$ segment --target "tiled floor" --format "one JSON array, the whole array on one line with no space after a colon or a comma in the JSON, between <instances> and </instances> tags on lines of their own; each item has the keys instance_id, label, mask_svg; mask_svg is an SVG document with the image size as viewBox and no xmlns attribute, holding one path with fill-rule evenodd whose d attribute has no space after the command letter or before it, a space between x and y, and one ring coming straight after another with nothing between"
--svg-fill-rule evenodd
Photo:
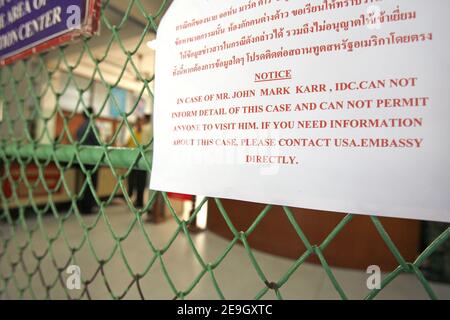
<instances>
[{"instance_id":1,"label":"tiled floor","mask_svg":"<svg viewBox=\"0 0 450 320\"><path fill-rule=\"evenodd\" d=\"M123 259L127 259L129 268L135 272L144 272L152 259L153 254L138 225L131 225L133 217L125 206L113 206L106 211L110 224L109 228L103 217L89 235L89 241L81 242L82 229L74 216L64 223L64 230L53 243L50 252L41 262L40 267L32 278L33 294L38 298L45 297L45 290L40 279L40 273L48 285L54 283L54 287L50 292L51 298L66 298L62 286L65 282L66 274L59 280L51 256L60 268L65 264L69 256L67 242L72 246L82 246L76 255L76 264L80 266L83 278L91 278L98 268L98 264L94 257L93 253L100 259L106 259L114 253L113 258L104 266L104 272L111 290L117 295L121 295L132 281ZM242 246L236 244L214 272L219 286L227 299L252 299L265 287L251 263L247 254ZM311 264L303 264L280 290L284 299L337 299L339 296L322 268ZM189 288L203 270L190 248L186 235L179 234L162 258L174 287L183 291ZM147 299L172 299L174 294L165 276L160 262L157 258L146 276L140 280L142 292ZM418 280L412 275L401 275L376 298L389 299L418 299L427 298L426 293ZM332 268L335 275L349 299L361 299L369 292L365 286L367 275L362 271ZM205 232L191 237L204 262L214 262L226 248L229 242L209 232ZM254 251L255 257L269 281L278 281L292 265L293 261ZM145 224L144 228L157 249L163 248L175 233L177 225L172 219L160 225ZM46 216L42 222L42 231L36 232L32 238L32 248L38 255L42 254L47 246L47 240L42 235L47 233L52 237L58 234L58 226L53 216ZM200 280L187 297L189 299L214 299L219 298L208 272ZM109 298L110 296L101 273L88 287L91 298ZM8 260L16 261L18 257L13 243L10 243L7 257L0 260L0 272L4 275L11 274L11 267ZM440 299L450 299L450 285L432 283L432 287ZM29 271L36 270L37 264L29 247L23 254L24 264ZM26 286L28 278L23 276L22 267L20 263L16 270L14 281L19 288ZM138 288L134 284L124 298L129 299L139 298ZM111 235L111 229L119 236L128 235L119 248ZM17 230L16 238L19 245L26 242L26 233L21 230ZM17 293L12 280L8 286L8 297L15 297ZM3 225L0 230L3 236L12 232ZM87 215L84 222L89 226L95 217ZM276 296L270 290L263 298L271 299ZM30 226L35 225L38 221L30 219L26 221ZM24 298L32 298L32 292L26 290ZM70 294L76 297L79 292L73 290Z\"/></svg>"}]
</instances>

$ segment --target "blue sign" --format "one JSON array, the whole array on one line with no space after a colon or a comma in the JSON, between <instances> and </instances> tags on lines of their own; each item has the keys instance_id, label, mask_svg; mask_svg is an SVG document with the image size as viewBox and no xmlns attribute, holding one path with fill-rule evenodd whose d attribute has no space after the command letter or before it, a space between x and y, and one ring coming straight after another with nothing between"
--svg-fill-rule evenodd
<instances>
[{"instance_id":1,"label":"blue sign","mask_svg":"<svg viewBox=\"0 0 450 320\"><path fill-rule=\"evenodd\" d=\"M17 0L13 1L5 0L0 0L0 59L3 60L28 50L33 53L33 49L37 46L71 33L76 32L80 33L85 25L87 16L92 8L87 7L92 2L88 0ZM60 44L59 42L52 45Z\"/></svg>"},{"instance_id":2,"label":"blue sign","mask_svg":"<svg viewBox=\"0 0 450 320\"><path fill-rule=\"evenodd\" d=\"M111 90L110 107L110 113L111 117L117 118L121 116L121 111L123 114L126 110L127 96L127 91L120 88L114 88Z\"/></svg>"}]
</instances>

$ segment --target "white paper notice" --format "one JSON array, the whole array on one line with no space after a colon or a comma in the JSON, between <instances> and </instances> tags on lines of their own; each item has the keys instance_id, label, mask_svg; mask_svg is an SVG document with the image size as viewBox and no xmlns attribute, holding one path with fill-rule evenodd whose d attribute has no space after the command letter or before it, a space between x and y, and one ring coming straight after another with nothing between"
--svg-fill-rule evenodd
<instances>
[{"instance_id":1,"label":"white paper notice","mask_svg":"<svg viewBox=\"0 0 450 320\"><path fill-rule=\"evenodd\" d=\"M154 122L154 158L151 183L151 189L332 211L450 222L450 80L450 21L450 0L313 1L277 0L244 1L202 0L179 0L174 2L160 25L157 41Z\"/></svg>"}]
</instances>

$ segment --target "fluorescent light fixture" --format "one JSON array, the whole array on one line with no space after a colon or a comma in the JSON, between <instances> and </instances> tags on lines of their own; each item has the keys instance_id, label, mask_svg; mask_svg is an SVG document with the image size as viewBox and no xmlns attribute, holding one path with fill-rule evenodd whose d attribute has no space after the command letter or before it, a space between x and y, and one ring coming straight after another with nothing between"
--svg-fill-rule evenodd
<instances>
[{"instance_id":1,"label":"fluorescent light fixture","mask_svg":"<svg viewBox=\"0 0 450 320\"><path fill-rule=\"evenodd\" d=\"M154 40L151 40L147 42L147 47L153 50L156 50L157 46L157 42L155 38Z\"/></svg>"},{"instance_id":2,"label":"fluorescent light fixture","mask_svg":"<svg viewBox=\"0 0 450 320\"><path fill-rule=\"evenodd\" d=\"M197 215L196 222L198 228L202 230L206 230L207 226L208 205L207 201L202 207L198 213ZM197 208L200 204L204 197L202 196L197 196L196 199L195 207Z\"/></svg>"}]
</instances>

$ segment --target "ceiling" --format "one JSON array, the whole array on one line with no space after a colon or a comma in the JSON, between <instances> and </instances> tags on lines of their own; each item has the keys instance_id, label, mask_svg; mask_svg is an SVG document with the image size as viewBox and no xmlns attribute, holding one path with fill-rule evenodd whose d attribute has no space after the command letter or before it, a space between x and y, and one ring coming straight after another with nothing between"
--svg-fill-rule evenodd
<instances>
[{"instance_id":1,"label":"ceiling","mask_svg":"<svg viewBox=\"0 0 450 320\"><path fill-rule=\"evenodd\" d=\"M111 84L115 84L121 72L125 67L125 71L118 86L137 92L142 89L142 84L137 77L136 68L143 77L150 78L154 73L154 51L147 47L146 43L155 38L154 32L144 33L148 22L140 8L144 9L147 14L155 15L160 9L163 0L138 0L132 1L116 0L102 1L104 7L100 34L93 37L88 43L90 53L102 62L98 65L100 72L95 72L95 63L85 49L81 61L72 71L76 74L88 78L95 76L96 80L105 80ZM80 58L80 52L83 52L82 42L68 46L64 53L69 65L74 65ZM112 25L120 26L118 33L120 42L115 37L104 21ZM48 63L50 67L56 63L58 53L54 52L49 55ZM133 52L132 59L134 67L127 57L126 51ZM65 64L60 64L60 70L65 71L69 70Z\"/></svg>"},{"instance_id":2,"label":"ceiling","mask_svg":"<svg viewBox=\"0 0 450 320\"><path fill-rule=\"evenodd\" d=\"M139 6L137 0L133 4L131 8L131 17L135 20L134 22L138 24L139 22L143 26L147 25L147 21L139 7L144 8L146 13L155 16L160 9L163 2L163 0L139 0ZM107 1L103 1L104 4L107 4L107 10L109 6L109 11L117 11L122 12L122 17L124 12L126 12L130 6L131 1L121 0L112 0L107 3ZM172 1L168 1L169 5Z\"/></svg>"}]
</instances>

